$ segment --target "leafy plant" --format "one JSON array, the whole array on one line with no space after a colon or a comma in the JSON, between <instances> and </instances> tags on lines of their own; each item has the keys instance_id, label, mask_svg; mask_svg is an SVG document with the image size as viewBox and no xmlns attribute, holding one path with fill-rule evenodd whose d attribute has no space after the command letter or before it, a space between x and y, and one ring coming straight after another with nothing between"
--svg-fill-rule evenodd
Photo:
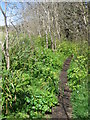
<instances>
[{"instance_id":1,"label":"leafy plant","mask_svg":"<svg viewBox=\"0 0 90 120\"><path fill-rule=\"evenodd\" d=\"M62 69L63 63L66 58L66 54L65 56L64 53L55 51L54 53L51 49L47 49L41 46L42 45L41 38L37 38L37 41L38 41L37 44L33 42L34 45L30 47L29 44L31 45L31 43L29 39L27 38L21 38L21 40L13 46L10 50L10 59L11 67L9 71L6 70L4 66L5 66L5 60L3 63L3 69L2 74L3 72L2 80L3 84L2 89L3 87L3 92L2 96L3 100L2 103L3 109L2 109L4 117L9 118L11 117L16 118L31 118L29 119L36 118L42 118L45 114L47 112L51 112L51 108L57 104L58 104L58 101L57 96L59 92L59 78L60 70ZM36 38L32 38L35 39L36 39Z\"/></svg>"},{"instance_id":2,"label":"leafy plant","mask_svg":"<svg viewBox=\"0 0 90 120\"><path fill-rule=\"evenodd\" d=\"M77 54L75 54L71 62L71 64L69 70L67 71L68 73L68 84L70 88L70 90L71 88L73 92L72 93L71 99L73 111L73 117L76 118L87 118L88 116L88 97L87 82L87 73L88 75L87 66L87 50L85 45L83 48L83 44L81 48L78 48L79 50Z\"/></svg>"}]
</instances>

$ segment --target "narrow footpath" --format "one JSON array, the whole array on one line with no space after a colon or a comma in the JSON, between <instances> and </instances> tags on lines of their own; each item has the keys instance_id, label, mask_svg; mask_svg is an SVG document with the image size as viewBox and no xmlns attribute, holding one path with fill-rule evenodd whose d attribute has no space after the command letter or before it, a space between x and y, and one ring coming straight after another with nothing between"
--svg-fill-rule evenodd
<instances>
[{"instance_id":1,"label":"narrow footpath","mask_svg":"<svg viewBox=\"0 0 90 120\"><path fill-rule=\"evenodd\" d=\"M71 90L70 92L69 88L67 84L67 79L68 81L67 76L67 71L69 68L72 57L69 57L69 59L68 57L64 63L60 76L60 83L59 87L60 91L60 95L58 96L59 104L58 106L52 108L52 110L51 119L54 120L55 119L60 120L64 119L65 120L69 120L72 116L72 107L70 102Z\"/></svg>"}]
</instances>

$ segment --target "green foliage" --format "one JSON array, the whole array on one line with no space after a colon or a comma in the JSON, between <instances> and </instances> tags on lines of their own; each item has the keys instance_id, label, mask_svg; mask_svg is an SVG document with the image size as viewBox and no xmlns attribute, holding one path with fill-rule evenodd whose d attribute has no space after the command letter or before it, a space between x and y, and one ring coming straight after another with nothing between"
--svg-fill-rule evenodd
<instances>
[{"instance_id":1,"label":"green foliage","mask_svg":"<svg viewBox=\"0 0 90 120\"><path fill-rule=\"evenodd\" d=\"M32 37L30 41L29 37L27 35L23 37L23 36L24 35L20 34L18 42L17 42L11 47L10 48L10 70L6 70L6 67L5 58L3 55L2 72L2 108L3 118L14 118L18 119L20 118L24 119L28 118L30 119L37 118L42 119L47 112L51 112L51 108L59 103L58 102L57 96L59 92L59 75L62 68L64 62L67 57L72 55L73 53L73 58L71 63L70 68L68 71L69 86L73 91L72 97L72 101L74 117L79 116L87 116L87 111L84 110L88 107L86 102L88 97L87 96L87 91L85 86L86 82L87 74L87 56L86 54L88 53L86 48L85 46L85 51L81 50L80 44L72 43L66 41L59 43L59 46L57 43L57 50L53 52L51 49L51 44L50 39L48 34L49 42L49 49L46 49L45 44L45 36L41 38L39 37ZM81 114L79 111L78 113L80 107L83 109ZM84 103L85 108L83 107L81 103ZM83 89L85 92L82 93ZM81 48L84 49L84 47Z\"/></svg>"},{"instance_id":2,"label":"green foliage","mask_svg":"<svg viewBox=\"0 0 90 120\"><path fill-rule=\"evenodd\" d=\"M85 78L87 77L87 68L86 70L87 64L86 65L87 61L87 58L86 58L83 56L76 56L78 57L74 59L76 60L73 59L71 63L70 69L68 71L68 78L70 81L69 86L74 90L76 90L79 86L81 84L84 82L85 82Z\"/></svg>"},{"instance_id":3,"label":"green foliage","mask_svg":"<svg viewBox=\"0 0 90 120\"><path fill-rule=\"evenodd\" d=\"M57 51L64 53L64 55L68 55L67 56L71 55L75 53L77 53L77 44L73 42L68 41L64 41L59 44L57 49L59 50Z\"/></svg>"},{"instance_id":4,"label":"green foliage","mask_svg":"<svg viewBox=\"0 0 90 120\"><path fill-rule=\"evenodd\" d=\"M71 99L73 111L73 117L76 118L83 118L88 117L88 97L87 82L87 77L88 73L87 66L88 68L87 63L87 59L88 61L87 55L87 51L86 47L87 48L85 44L83 46L83 43L81 48L81 45L79 45L78 52L78 54L74 53L74 56L71 62L71 64L69 70L67 71L68 73L68 80L69 80L68 84L70 88L70 90L71 88L73 92L72 93Z\"/></svg>"},{"instance_id":5,"label":"green foliage","mask_svg":"<svg viewBox=\"0 0 90 120\"><path fill-rule=\"evenodd\" d=\"M25 117L28 118L32 119L33 118L42 118L46 112L51 112L51 108L57 104L58 104L58 100L56 96L58 95L59 91L59 78L60 70L62 69L63 63L67 56L62 53L58 52L53 52L51 49L47 49L43 47L42 46L41 38L37 38L36 41L31 42L28 37L24 38L21 37L21 40L12 47L11 46L10 53L10 62L11 64L10 69L8 72L5 68L5 61L3 64L3 74L2 78L3 86L2 102L3 110L2 108L3 115L7 117L8 118L20 118L24 119ZM31 38L34 39L36 38ZM43 42L43 37L42 40ZM37 40L37 45L36 43Z\"/></svg>"},{"instance_id":6,"label":"green foliage","mask_svg":"<svg viewBox=\"0 0 90 120\"><path fill-rule=\"evenodd\" d=\"M86 118L88 118L88 90L87 90L85 85L84 84L80 86L79 87L76 91L75 90L72 94L71 101L72 102L73 114L73 118L83 118L81 119Z\"/></svg>"},{"instance_id":7,"label":"green foliage","mask_svg":"<svg viewBox=\"0 0 90 120\"><path fill-rule=\"evenodd\" d=\"M46 91L42 89L43 90L39 89L36 89L38 88L34 87L32 88L31 89L32 93L31 97L27 97L25 98L27 105L26 113L27 112L29 112L31 117L35 117L37 117L38 113L39 115L41 110L42 114L45 114L45 112L51 112L51 107L58 103L57 99L54 94L49 92L50 91ZM35 111L37 114L36 116L35 115Z\"/></svg>"}]
</instances>

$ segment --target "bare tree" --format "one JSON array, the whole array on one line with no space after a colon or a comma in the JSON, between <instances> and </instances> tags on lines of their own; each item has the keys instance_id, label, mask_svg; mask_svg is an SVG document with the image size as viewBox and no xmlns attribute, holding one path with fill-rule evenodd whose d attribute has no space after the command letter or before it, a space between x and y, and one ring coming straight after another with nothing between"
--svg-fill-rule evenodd
<instances>
[{"instance_id":1,"label":"bare tree","mask_svg":"<svg viewBox=\"0 0 90 120\"><path fill-rule=\"evenodd\" d=\"M1 6L0 5L0 9L3 15L5 24L6 36L6 48L5 50L3 43L2 45L2 49L4 53L7 65L7 69L11 68L10 67L10 62L9 49L9 35L7 21L6 11L7 7L7 3L5 3L5 13Z\"/></svg>"},{"instance_id":2,"label":"bare tree","mask_svg":"<svg viewBox=\"0 0 90 120\"><path fill-rule=\"evenodd\" d=\"M18 35L20 33L26 34L30 37L33 35L37 36L38 34L40 37L44 35L46 36L45 40L45 44L46 48L49 48L49 45L51 41L51 46L52 50L56 49L57 45L56 44L57 42L55 41L59 40L61 41L63 37L66 38L68 39L66 40L72 40L85 39L86 35L87 22L87 18L86 11L84 3L53 3L55 2L49 3L41 3L35 2L37 3L31 3L27 2L27 3L22 4L21 10L19 14L18 10L19 11L17 8L17 13L15 13L15 15L12 14L11 16L18 16L15 18L19 19L20 18L19 22L17 22L15 26L14 22L11 17L11 24ZM50 37L50 39L48 39L48 34ZM15 9L15 7L12 8ZM50 42L48 41L51 40ZM11 7L10 5L9 7Z\"/></svg>"}]
</instances>

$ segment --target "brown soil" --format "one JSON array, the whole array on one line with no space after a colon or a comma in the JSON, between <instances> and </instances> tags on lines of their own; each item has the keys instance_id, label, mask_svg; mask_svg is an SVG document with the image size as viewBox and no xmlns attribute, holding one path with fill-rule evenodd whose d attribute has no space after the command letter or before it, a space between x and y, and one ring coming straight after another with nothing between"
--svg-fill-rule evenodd
<instances>
[{"instance_id":1,"label":"brown soil","mask_svg":"<svg viewBox=\"0 0 90 120\"><path fill-rule=\"evenodd\" d=\"M60 86L59 87L60 91L60 95L58 96L59 104L58 106L52 108L52 114L50 116L52 120L56 119L59 120L66 119L64 120L69 120L72 116L72 105L71 107L70 101L71 91L70 91L68 86L67 83L67 71L69 68L70 62L72 58L73 57L69 57L69 59L68 57L64 63L63 68L60 75Z\"/></svg>"}]
</instances>

